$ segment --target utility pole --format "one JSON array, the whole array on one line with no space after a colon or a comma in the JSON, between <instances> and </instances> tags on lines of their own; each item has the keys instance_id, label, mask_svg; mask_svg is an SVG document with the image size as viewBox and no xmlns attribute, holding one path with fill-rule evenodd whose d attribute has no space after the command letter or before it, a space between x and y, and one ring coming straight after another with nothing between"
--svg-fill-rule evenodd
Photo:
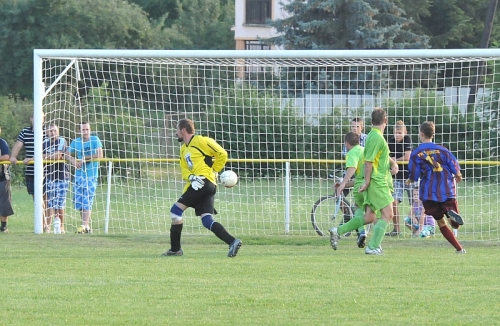
<instances>
[{"instance_id":1,"label":"utility pole","mask_svg":"<svg viewBox=\"0 0 500 326\"><path fill-rule=\"evenodd\" d=\"M482 38L481 39L480 48L488 48L489 44L490 37L492 29L494 17L495 16L498 0L490 0L486 16ZM481 82L481 79L484 74L484 61L480 61L476 70L476 73L474 77L470 86L470 90L468 98L467 114L474 113L475 104L476 98L476 94L478 86Z\"/></svg>"}]
</instances>

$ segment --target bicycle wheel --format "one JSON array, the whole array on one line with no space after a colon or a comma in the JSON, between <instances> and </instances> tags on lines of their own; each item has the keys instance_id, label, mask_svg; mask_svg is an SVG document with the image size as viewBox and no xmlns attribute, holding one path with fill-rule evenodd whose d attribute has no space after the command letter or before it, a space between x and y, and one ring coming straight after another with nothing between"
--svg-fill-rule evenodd
<instances>
[{"instance_id":1,"label":"bicycle wheel","mask_svg":"<svg viewBox=\"0 0 500 326\"><path fill-rule=\"evenodd\" d=\"M321 236L329 235L329 231L331 227L340 225L345 220L350 220L353 216L353 212L350 205L344 197L341 197L339 209L336 211L337 197L331 195L322 197L313 205L311 213L311 222L317 234Z\"/></svg>"}]
</instances>

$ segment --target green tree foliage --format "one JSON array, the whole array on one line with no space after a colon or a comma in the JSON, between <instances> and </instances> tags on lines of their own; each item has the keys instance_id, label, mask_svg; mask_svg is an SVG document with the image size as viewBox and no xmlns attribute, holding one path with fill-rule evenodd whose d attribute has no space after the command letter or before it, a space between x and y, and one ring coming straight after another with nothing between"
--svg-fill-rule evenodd
<instances>
[{"instance_id":1,"label":"green tree foliage","mask_svg":"<svg viewBox=\"0 0 500 326\"><path fill-rule=\"evenodd\" d=\"M301 159L343 159L339 150L343 143L343 136L348 131L349 121L341 112L342 108L334 108L332 113L313 119L304 115L290 104L283 104L283 100L268 92L258 90L253 87L228 90L217 95L209 106L205 119L198 123L199 132L216 138L228 152L230 158L267 160L276 159L290 160ZM420 124L427 120L434 121L437 127L435 141L449 148L460 161L497 161L499 156L498 131L498 122L491 120L485 115L465 115L455 106L450 107L444 103L442 97L425 90L420 90L411 96L406 96L401 99L389 99L383 105L390 119L386 133L390 134L397 120L403 120L408 127L414 144L419 144L418 133ZM268 176L272 177L282 173L282 165L269 162L236 162L229 167L236 170L241 174L251 177ZM499 168L477 165L464 166L466 177L484 180L496 178ZM294 175L318 176L318 171L324 171L308 161L303 163L293 163L291 167ZM359 112L364 112L365 108L358 108Z\"/></svg>"},{"instance_id":2,"label":"green tree foliage","mask_svg":"<svg viewBox=\"0 0 500 326\"><path fill-rule=\"evenodd\" d=\"M407 17L411 18L412 22L409 26L412 31L419 35L428 35L424 29L422 19L431 15L430 8L433 2L432 0L414 0L410 1L404 0L393 0L392 2L398 7L402 9L406 14Z\"/></svg>"},{"instance_id":3,"label":"green tree foliage","mask_svg":"<svg viewBox=\"0 0 500 326\"><path fill-rule=\"evenodd\" d=\"M132 5L123 0L39 0L9 1L1 0L0 21L0 75L5 76L0 81L0 94L18 93L23 97L31 97L33 84L33 50L39 48L74 48L81 49L104 48L129 49L154 48L163 48L168 46L170 37L167 32L162 30L162 23L151 24L146 14L136 5Z\"/></svg>"},{"instance_id":4,"label":"green tree foliage","mask_svg":"<svg viewBox=\"0 0 500 326\"><path fill-rule=\"evenodd\" d=\"M314 66L301 65L303 66L289 67L283 68L281 72L283 82L281 84L282 93L291 97L303 97L309 94L372 94L376 93L381 89L387 89L389 81L388 73L385 69L381 70L379 66L357 66L353 65L345 66L340 65Z\"/></svg>"},{"instance_id":5,"label":"green tree foliage","mask_svg":"<svg viewBox=\"0 0 500 326\"><path fill-rule=\"evenodd\" d=\"M105 157L119 159L131 159L130 161L116 162L114 164L115 170L120 174L125 174L129 171L133 171L134 177L140 177L141 171L141 163L131 160L140 158L140 144L145 144L145 139L139 139L139 135L143 134L145 123L142 117L131 115L128 109L114 104L109 92L106 88L107 84L103 83L100 87L90 89L82 114L82 121L90 121L92 130L100 130L99 137L103 144L103 149ZM101 168L105 169L105 165Z\"/></svg>"},{"instance_id":6,"label":"green tree foliage","mask_svg":"<svg viewBox=\"0 0 500 326\"><path fill-rule=\"evenodd\" d=\"M1 132L0 137L4 139L8 143L10 151L16 140L18 135L21 130L30 124L30 116L33 110L33 102L24 100L10 96L0 96L0 122ZM11 167L12 181L15 184L21 184L24 180L24 175L23 173L24 167L21 163ZM24 157L24 147L19 157Z\"/></svg>"},{"instance_id":7,"label":"green tree foliage","mask_svg":"<svg viewBox=\"0 0 500 326\"><path fill-rule=\"evenodd\" d=\"M430 36L430 45L434 48L474 48L479 46L484 27L484 22L489 1L479 0L433 0L429 9L430 15L421 18L421 23L424 28L425 33ZM500 25L495 24L493 32L493 39L500 37ZM497 21L500 16L497 12Z\"/></svg>"},{"instance_id":8,"label":"green tree foliage","mask_svg":"<svg viewBox=\"0 0 500 326\"><path fill-rule=\"evenodd\" d=\"M176 19L178 19L179 14L178 10L179 0L128 0L129 2L137 5L143 9L147 13L150 18L154 20L158 20L164 18L166 27L170 27Z\"/></svg>"},{"instance_id":9,"label":"green tree foliage","mask_svg":"<svg viewBox=\"0 0 500 326\"><path fill-rule=\"evenodd\" d=\"M405 16L405 12L390 1L386 0L312 0L308 1L294 0L282 7L290 16L270 22L280 35L269 40L271 44L283 45L288 49L392 49L415 48L426 48L428 40L425 35L417 35L408 28L413 21Z\"/></svg>"},{"instance_id":10,"label":"green tree foliage","mask_svg":"<svg viewBox=\"0 0 500 326\"><path fill-rule=\"evenodd\" d=\"M182 35L183 37L173 42L173 49L212 49L216 50L223 49L234 49L234 32L231 31L231 26L234 25L234 1L224 2L217 0L182 0L178 7L179 16L172 28L174 34Z\"/></svg>"},{"instance_id":11,"label":"green tree foliage","mask_svg":"<svg viewBox=\"0 0 500 326\"><path fill-rule=\"evenodd\" d=\"M344 131L339 132L341 125L348 126L347 120L343 122L338 113L323 117L314 123L299 113L295 107L290 104L283 105L282 100L271 93L259 91L253 87L243 87L222 92L214 97L213 103L209 104L205 121L200 122L200 128L210 136L218 140L223 147L228 151L230 158L247 159L342 159L338 155L336 158L331 148L332 144L341 144ZM267 176L275 176L282 172L283 165L263 162L257 163L233 163L231 167L243 174L254 177ZM296 175L304 175L314 173L320 169L311 169L312 163L293 163L291 167Z\"/></svg>"},{"instance_id":12,"label":"green tree foliage","mask_svg":"<svg viewBox=\"0 0 500 326\"><path fill-rule=\"evenodd\" d=\"M288 17L270 22L280 35L267 40L272 44L281 45L288 49L382 49L427 48L428 36L415 34L410 28L414 22L406 16L404 11L390 1L384 0L313 0L309 1L296 0L284 5L284 10L288 13ZM330 66L325 68L309 67L296 67L284 69L282 73L289 76L287 85L282 85L284 92L290 96L302 96L308 92L315 93L343 93L372 94L382 88L386 88L387 81L391 79L379 66L365 66L361 67L343 66ZM416 85L395 85L406 87Z\"/></svg>"}]
</instances>

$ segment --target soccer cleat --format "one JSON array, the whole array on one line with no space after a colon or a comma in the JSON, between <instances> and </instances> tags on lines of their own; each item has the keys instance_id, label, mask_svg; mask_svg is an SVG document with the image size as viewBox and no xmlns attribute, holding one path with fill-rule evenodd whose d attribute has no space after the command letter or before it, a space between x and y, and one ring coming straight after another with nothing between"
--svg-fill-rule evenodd
<instances>
[{"instance_id":1,"label":"soccer cleat","mask_svg":"<svg viewBox=\"0 0 500 326\"><path fill-rule=\"evenodd\" d=\"M334 227L330 229L330 240L331 246L333 250L337 250L338 244L339 238L340 240L340 236L338 233L338 228Z\"/></svg>"},{"instance_id":2,"label":"soccer cleat","mask_svg":"<svg viewBox=\"0 0 500 326\"><path fill-rule=\"evenodd\" d=\"M182 248L177 251L172 251L170 248L169 250L163 253L162 256L182 256L183 254Z\"/></svg>"},{"instance_id":3,"label":"soccer cleat","mask_svg":"<svg viewBox=\"0 0 500 326\"><path fill-rule=\"evenodd\" d=\"M385 233L385 236L400 236L401 234L401 233L394 230L393 231Z\"/></svg>"},{"instance_id":4,"label":"soccer cleat","mask_svg":"<svg viewBox=\"0 0 500 326\"><path fill-rule=\"evenodd\" d=\"M0 232L3 233L8 233L8 228L6 227L0 227Z\"/></svg>"},{"instance_id":5,"label":"soccer cleat","mask_svg":"<svg viewBox=\"0 0 500 326\"><path fill-rule=\"evenodd\" d=\"M446 212L447 217L450 219L452 228L457 229L458 229L458 227L464 224L464 222L462 218L458 213L453 210L449 210L451 211Z\"/></svg>"},{"instance_id":6,"label":"soccer cleat","mask_svg":"<svg viewBox=\"0 0 500 326\"><path fill-rule=\"evenodd\" d=\"M229 248L228 257L235 257L237 254L242 245L242 241L238 239L235 239L232 243Z\"/></svg>"},{"instance_id":7,"label":"soccer cleat","mask_svg":"<svg viewBox=\"0 0 500 326\"><path fill-rule=\"evenodd\" d=\"M462 248L462 250L456 250L455 254L456 253L457 254L465 254L466 252L466 250Z\"/></svg>"},{"instance_id":8,"label":"soccer cleat","mask_svg":"<svg viewBox=\"0 0 500 326\"><path fill-rule=\"evenodd\" d=\"M79 226L76 233L79 234L92 234L92 230L82 225L80 226Z\"/></svg>"},{"instance_id":9,"label":"soccer cleat","mask_svg":"<svg viewBox=\"0 0 500 326\"><path fill-rule=\"evenodd\" d=\"M370 255L382 255L382 249L381 247L373 249L369 248L371 247L366 247L365 250L365 254Z\"/></svg>"},{"instance_id":10,"label":"soccer cleat","mask_svg":"<svg viewBox=\"0 0 500 326\"><path fill-rule=\"evenodd\" d=\"M359 235L357 239L357 242L358 248L363 248L365 247L366 235L365 231L362 231Z\"/></svg>"}]
</instances>

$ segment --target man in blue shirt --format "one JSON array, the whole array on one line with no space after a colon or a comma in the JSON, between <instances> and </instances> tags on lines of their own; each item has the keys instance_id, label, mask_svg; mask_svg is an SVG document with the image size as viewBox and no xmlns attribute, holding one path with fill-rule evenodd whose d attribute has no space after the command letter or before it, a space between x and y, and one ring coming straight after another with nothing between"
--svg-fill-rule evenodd
<instances>
[{"instance_id":1,"label":"man in blue shirt","mask_svg":"<svg viewBox=\"0 0 500 326\"><path fill-rule=\"evenodd\" d=\"M455 181L459 183L462 179L459 164L455 156L446 148L433 142L435 131L435 124L431 121L426 121L420 127L419 137L422 143L413 151L410 157L408 168L409 174L406 184L411 184L420 179L420 191L419 195L424 207L425 214L430 215L436 220L441 233L447 240L451 244L455 247L457 253L465 253L465 251L456 238L443 217L447 215L450 225L455 229L464 224L462 217L458 213L458 208Z\"/></svg>"},{"instance_id":2,"label":"man in blue shirt","mask_svg":"<svg viewBox=\"0 0 500 326\"><path fill-rule=\"evenodd\" d=\"M74 200L75 209L80 211L82 221L82 225L78 228L77 233L91 233L90 223L90 219L94 197L98 181L100 163L97 160L103 157L102 143L98 137L91 134L91 129L88 122L82 122L80 125L81 137L74 139L71 143L66 152L66 157L70 163L76 168L73 186Z\"/></svg>"}]
</instances>

